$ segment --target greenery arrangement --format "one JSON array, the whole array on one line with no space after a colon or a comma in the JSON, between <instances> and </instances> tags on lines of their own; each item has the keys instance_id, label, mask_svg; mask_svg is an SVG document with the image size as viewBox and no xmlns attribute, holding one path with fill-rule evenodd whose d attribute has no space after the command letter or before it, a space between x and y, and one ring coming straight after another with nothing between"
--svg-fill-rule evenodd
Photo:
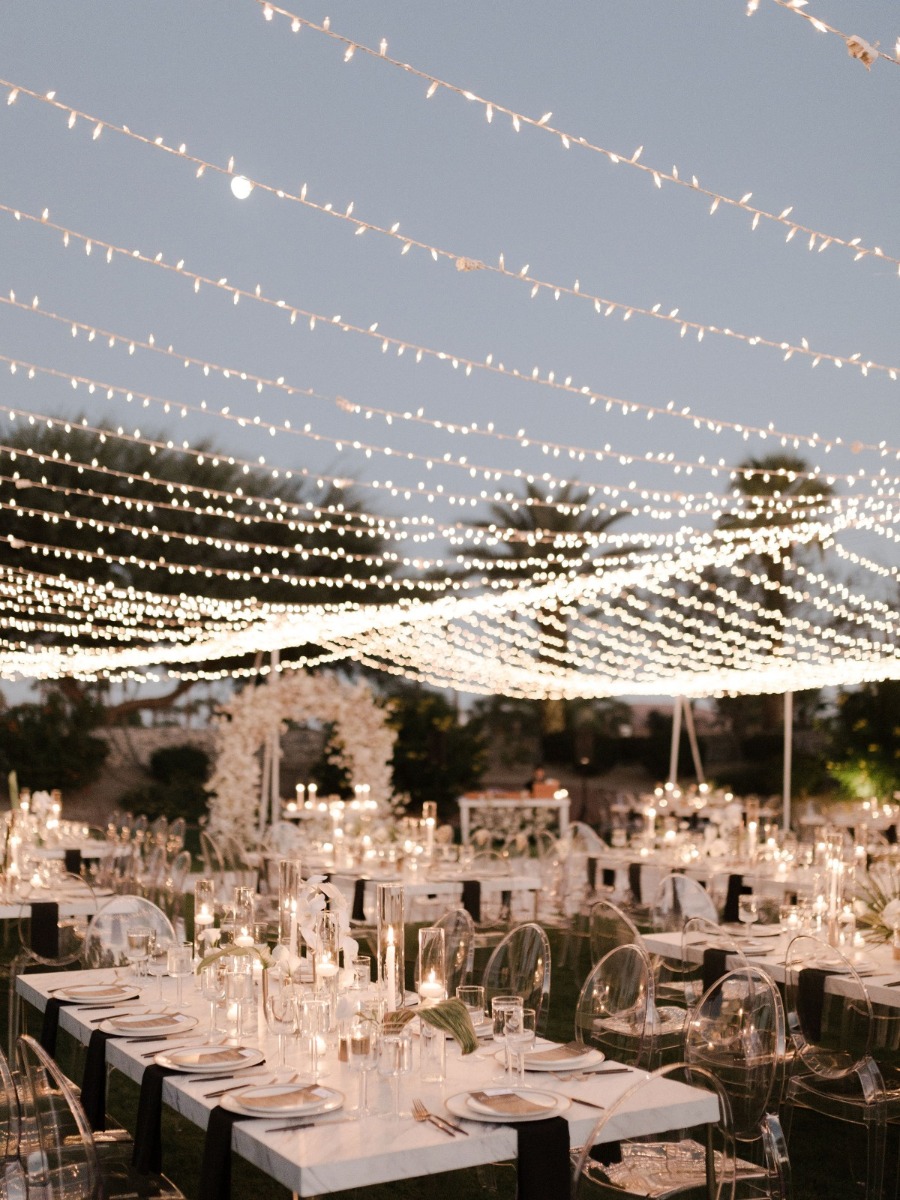
<instances>
[{"instance_id":1,"label":"greenery arrangement","mask_svg":"<svg viewBox=\"0 0 900 1200\"><path fill-rule=\"evenodd\" d=\"M385 1028L389 1030L399 1030L415 1017L428 1024L452 1036L460 1046L463 1055L471 1054L478 1048L478 1042L469 1012L461 1001L455 998L450 998L431 1006L420 1006L415 1009L405 1008L388 1014L385 1020Z\"/></svg>"}]
</instances>

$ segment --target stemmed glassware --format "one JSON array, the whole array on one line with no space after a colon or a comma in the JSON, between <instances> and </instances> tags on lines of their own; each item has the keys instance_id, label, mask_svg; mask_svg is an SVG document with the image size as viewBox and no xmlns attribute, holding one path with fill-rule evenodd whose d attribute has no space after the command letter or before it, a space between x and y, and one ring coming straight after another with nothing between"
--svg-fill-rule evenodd
<instances>
[{"instance_id":1,"label":"stemmed glassware","mask_svg":"<svg viewBox=\"0 0 900 1200\"><path fill-rule=\"evenodd\" d=\"M145 926L133 926L127 930L127 948L126 955L135 975L139 980L143 975L153 930Z\"/></svg>"},{"instance_id":2,"label":"stemmed glassware","mask_svg":"<svg viewBox=\"0 0 900 1200\"><path fill-rule=\"evenodd\" d=\"M758 897L752 893L739 896L738 904L739 910L739 920L748 926L748 932L752 932L752 926L757 920L759 908L758 903Z\"/></svg>"},{"instance_id":3,"label":"stemmed glassware","mask_svg":"<svg viewBox=\"0 0 900 1200\"><path fill-rule=\"evenodd\" d=\"M285 1049L285 1037L295 1031L298 1019L298 1014L294 987L287 981L276 981L276 974L270 971L264 1002L264 1011L268 1029L277 1036L278 1050L278 1067L282 1068L286 1066Z\"/></svg>"},{"instance_id":4,"label":"stemmed glassware","mask_svg":"<svg viewBox=\"0 0 900 1200\"><path fill-rule=\"evenodd\" d=\"M146 969L149 976L157 978L158 983L157 992L157 1002L161 1008L163 1003L162 986L163 977L167 974L168 962L168 951L171 943L169 939L154 936L149 946Z\"/></svg>"},{"instance_id":5,"label":"stemmed glassware","mask_svg":"<svg viewBox=\"0 0 900 1200\"><path fill-rule=\"evenodd\" d=\"M243 1035L244 1017L247 1007L252 1000L254 994L252 969L249 969L249 961L245 958L233 958L230 965L226 970L225 982L226 988L226 999L230 1009L233 1005L235 1012L235 1034L238 1039Z\"/></svg>"},{"instance_id":6,"label":"stemmed glassware","mask_svg":"<svg viewBox=\"0 0 900 1200\"><path fill-rule=\"evenodd\" d=\"M331 1009L330 1000L306 995L300 1003L300 1019L302 1031L308 1039L310 1048L310 1070L314 1081L318 1081L321 1075L319 1058L329 1028Z\"/></svg>"},{"instance_id":7,"label":"stemmed glassware","mask_svg":"<svg viewBox=\"0 0 900 1200\"><path fill-rule=\"evenodd\" d=\"M204 968L201 973L201 993L210 1005L208 1036L211 1038L218 1030L216 1017L218 1004L225 1000L226 992L226 977L227 969L223 960L219 959Z\"/></svg>"},{"instance_id":8,"label":"stemmed glassware","mask_svg":"<svg viewBox=\"0 0 900 1200\"><path fill-rule=\"evenodd\" d=\"M356 1015L349 1026L347 1043L348 1049L348 1064L351 1069L359 1073L359 1096L356 1115L360 1118L368 1116L370 1111L368 1105L368 1074L377 1066L379 1052L378 1027L375 1022L361 1015Z\"/></svg>"},{"instance_id":9,"label":"stemmed glassware","mask_svg":"<svg viewBox=\"0 0 900 1200\"><path fill-rule=\"evenodd\" d=\"M535 1025L536 1017L534 1008L516 1008L505 1010L505 1038L510 1072L515 1065L518 1087L525 1086L525 1060L528 1053L534 1046L536 1033Z\"/></svg>"},{"instance_id":10,"label":"stemmed glassware","mask_svg":"<svg viewBox=\"0 0 900 1200\"><path fill-rule=\"evenodd\" d=\"M179 1008L183 1005L183 980L191 975L193 967L193 948L191 943L173 943L167 949L167 973L176 979L177 984L176 1003Z\"/></svg>"}]
</instances>

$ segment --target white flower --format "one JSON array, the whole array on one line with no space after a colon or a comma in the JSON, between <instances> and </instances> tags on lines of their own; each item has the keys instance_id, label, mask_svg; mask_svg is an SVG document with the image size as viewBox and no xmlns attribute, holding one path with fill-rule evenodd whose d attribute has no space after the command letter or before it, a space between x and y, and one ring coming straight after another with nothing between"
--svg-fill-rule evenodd
<instances>
[{"instance_id":1,"label":"white flower","mask_svg":"<svg viewBox=\"0 0 900 1200\"><path fill-rule=\"evenodd\" d=\"M889 901L884 907L881 914L882 922L888 927L894 929L900 928L900 898L896 898Z\"/></svg>"}]
</instances>

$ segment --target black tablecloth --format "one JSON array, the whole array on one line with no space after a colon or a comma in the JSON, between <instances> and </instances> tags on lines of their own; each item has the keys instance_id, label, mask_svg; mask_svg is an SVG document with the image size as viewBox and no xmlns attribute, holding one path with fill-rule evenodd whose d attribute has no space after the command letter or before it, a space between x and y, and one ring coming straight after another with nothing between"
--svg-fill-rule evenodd
<instances>
[{"instance_id":1,"label":"black tablecloth","mask_svg":"<svg viewBox=\"0 0 900 1200\"><path fill-rule=\"evenodd\" d=\"M31 903L30 940L30 949L43 959L57 959L59 955L59 907L56 902L40 901Z\"/></svg>"},{"instance_id":2,"label":"black tablecloth","mask_svg":"<svg viewBox=\"0 0 900 1200\"><path fill-rule=\"evenodd\" d=\"M95 1132L105 1130L106 1088L107 1077L106 1064L106 1044L112 1035L95 1028L91 1034L86 1056L81 1088L81 1101L91 1127Z\"/></svg>"},{"instance_id":3,"label":"black tablecloth","mask_svg":"<svg viewBox=\"0 0 900 1200\"><path fill-rule=\"evenodd\" d=\"M569 1128L565 1119L559 1116L533 1122L514 1123L518 1136L517 1181L517 1200L562 1200L569 1195L571 1174Z\"/></svg>"},{"instance_id":4,"label":"black tablecloth","mask_svg":"<svg viewBox=\"0 0 900 1200\"><path fill-rule=\"evenodd\" d=\"M481 883L477 880L464 880L462 887L462 904L475 923L479 923L481 919Z\"/></svg>"},{"instance_id":5,"label":"black tablecloth","mask_svg":"<svg viewBox=\"0 0 900 1200\"><path fill-rule=\"evenodd\" d=\"M136 1121L132 1163L136 1170L143 1175L160 1172L162 1168L161 1126L162 1090L164 1078L177 1072L154 1064L145 1069L142 1079Z\"/></svg>"}]
</instances>

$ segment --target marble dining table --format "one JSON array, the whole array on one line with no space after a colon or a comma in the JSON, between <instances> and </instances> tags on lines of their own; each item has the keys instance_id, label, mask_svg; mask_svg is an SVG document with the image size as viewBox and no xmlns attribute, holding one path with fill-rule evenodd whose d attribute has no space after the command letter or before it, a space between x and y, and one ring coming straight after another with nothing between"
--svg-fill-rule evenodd
<instances>
[{"instance_id":1,"label":"marble dining table","mask_svg":"<svg viewBox=\"0 0 900 1200\"><path fill-rule=\"evenodd\" d=\"M357 1120L354 1111L359 1077L332 1052L326 1054L323 1083L346 1096L346 1105L301 1129L279 1131L285 1120L249 1118L238 1121L233 1128L232 1150L299 1196L312 1196L517 1158L518 1136L513 1126L453 1115L466 1134L451 1136L427 1122L416 1122L411 1115L385 1116L387 1091L372 1087L373 1115ZM717 1121L718 1107L714 1094L666 1079L656 1080L615 1113L604 1133L604 1141ZM419 1078L417 1065L402 1081L401 1111L418 1097L434 1112L449 1117L448 1098L502 1082L502 1071L492 1042L464 1058L455 1043L448 1042L445 1083L425 1083ZM565 1077L564 1082L542 1073L536 1086L570 1098L560 1115L566 1119L571 1146L588 1139L604 1107L610 1107L646 1075L632 1068L620 1073ZM203 1130L217 1101L206 1096L211 1080L178 1074L166 1076L162 1085L162 1102ZM16 984L23 998L40 1011L59 988L86 980L100 983L122 978L121 972L105 970L21 975ZM150 1044L115 1036L106 1043L106 1063L138 1083L152 1060L147 1054L177 1045L172 1039ZM59 1028L86 1044L104 1011L81 1003L60 1008ZM242 1044L260 1047L269 1065L243 1074L248 1083L272 1078L275 1044L261 1020L251 1037L242 1037ZM198 992L189 987L181 1011L198 1016L202 1030L208 1009ZM175 980L164 980L164 1003L173 1004ZM155 996L155 979L143 1000L133 1002L136 1010ZM128 1011L129 1004L116 1004L115 1012Z\"/></svg>"}]
</instances>

